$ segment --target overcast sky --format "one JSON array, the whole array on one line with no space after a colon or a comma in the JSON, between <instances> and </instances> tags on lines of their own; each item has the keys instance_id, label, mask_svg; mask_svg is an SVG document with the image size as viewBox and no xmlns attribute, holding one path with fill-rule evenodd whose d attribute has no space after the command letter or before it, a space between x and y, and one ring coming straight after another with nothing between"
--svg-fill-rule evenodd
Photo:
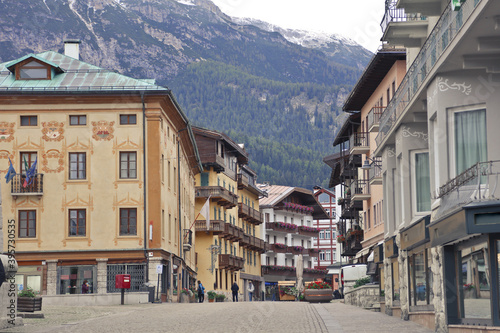
<instances>
[{"instance_id":1,"label":"overcast sky","mask_svg":"<svg viewBox=\"0 0 500 333\"><path fill-rule=\"evenodd\" d=\"M255 18L287 28L291 28L336 33L354 40L374 53L380 44L381 32L380 23L383 17L385 0L212 0L223 12L231 16Z\"/></svg>"}]
</instances>

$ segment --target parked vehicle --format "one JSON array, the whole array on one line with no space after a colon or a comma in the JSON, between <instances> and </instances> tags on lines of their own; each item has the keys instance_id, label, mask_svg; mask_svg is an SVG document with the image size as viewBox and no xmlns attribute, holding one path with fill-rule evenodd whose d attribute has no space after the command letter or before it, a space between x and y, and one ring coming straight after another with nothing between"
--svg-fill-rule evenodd
<instances>
[{"instance_id":1,"label":"parked vehicle","mask_svg":"<svg viewBox=\"0 0 500 333\"><path fill-rule=\"evenodd\" d=\"M357 280L362 279L360 278L368 277L367 272L367 264L353 264L351 265L347 265L342 267L340 272L341 280L341 293L344 297L344 293L351 289Z\"/></svg>"}]
</instances>

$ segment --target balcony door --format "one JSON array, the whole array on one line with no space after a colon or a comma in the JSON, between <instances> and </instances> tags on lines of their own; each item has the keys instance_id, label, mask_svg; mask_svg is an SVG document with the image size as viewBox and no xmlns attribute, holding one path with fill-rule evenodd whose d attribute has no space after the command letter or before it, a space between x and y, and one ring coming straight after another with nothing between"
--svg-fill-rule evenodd
<instances>
[{"instance_id":1,"label":"balcony door","mask_svg":"<svg viewBox=\"0 0 500 333\"><path fill-rule=\"evenodd\" d=\"M37 152L21 152L20 157L20 166L19 170L21 170L22 175L25 176L27 171L33 164L36 160L37 156Z\"/></svg>"}]
</instances>

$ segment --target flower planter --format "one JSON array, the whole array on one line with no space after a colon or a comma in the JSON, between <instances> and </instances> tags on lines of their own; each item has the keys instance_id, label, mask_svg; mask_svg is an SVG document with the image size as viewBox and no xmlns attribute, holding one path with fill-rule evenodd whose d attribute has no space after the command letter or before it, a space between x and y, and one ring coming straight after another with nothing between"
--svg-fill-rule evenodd
<instances>
[{"instance_id":1,"label":"flower planter","mask_svg":"<svg viewBox=\"0 0 500 333\"><path fill-rule=\"evenodd\" d=\"M286 294L282 294L284 295L280 295L280 301L295 301L295 296Z\"/></svg>"},{"instance_id":2,"label":"flower planter","mask_svg":"<svg viewBox=\"0 0 500 333\"><path fill-rule=\"evenodd\" d=\"M21 312L28 312L41 311L42 303L42 297L18 297L17 300L17 310Z\"/></svg>"},{"instance_id":3,"label":"flower planter","mask_svg":"<svg viewBox=\"0 0 500 333\"><path fill-rule=\"evenodd\" d=\"M333 291L330 287L330 289L306 289L304 292L305 299L306 301L315 303L316 302L330 302L333 298Z\"/></svg>"},{"instance_id":4,"label":"flower planter","mask_svg":"<svg viewBox=\"0 0 500 333\"><path fill-rule=\"evenodd\" d=\"M216 297L215 302L224 302L225 299L223 298L217 298Z\"/></svg>"},{"instance_id":5,"label":"flower planter","mask_svg":"<svg viewBox=\"0 0 500 333\"><path fill-rule=\"evenodd\" d=\"M189 294L181 293L180 296L180 303L190 303L190 298Z\"/></svg>"},{"instance_id":6,"label":"flower planter","mask_svg":"<svg viewBox=\"0 0 500 333\"><path fill-rule=\"evenodd\" d=\"M209 302L214 302L216 300L214 299L208 299Z\"/></svg>"}]
</instances>

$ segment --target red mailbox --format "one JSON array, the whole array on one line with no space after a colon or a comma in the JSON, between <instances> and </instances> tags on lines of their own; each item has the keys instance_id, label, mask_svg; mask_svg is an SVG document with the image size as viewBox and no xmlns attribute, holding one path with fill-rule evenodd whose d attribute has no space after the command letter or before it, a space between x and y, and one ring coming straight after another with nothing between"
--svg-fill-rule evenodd
<instances>
[{"instance_id":1,"label":"red mailbox","mask_svg":"<svg viewBox=\"0 0 500 333\"><path fill-rule=\"evenodd\" d=\"M115 288L118 289L130 289L131 287L131 278L130 274L117 274L115 277Z\"/></svg>"}]
</instances>

